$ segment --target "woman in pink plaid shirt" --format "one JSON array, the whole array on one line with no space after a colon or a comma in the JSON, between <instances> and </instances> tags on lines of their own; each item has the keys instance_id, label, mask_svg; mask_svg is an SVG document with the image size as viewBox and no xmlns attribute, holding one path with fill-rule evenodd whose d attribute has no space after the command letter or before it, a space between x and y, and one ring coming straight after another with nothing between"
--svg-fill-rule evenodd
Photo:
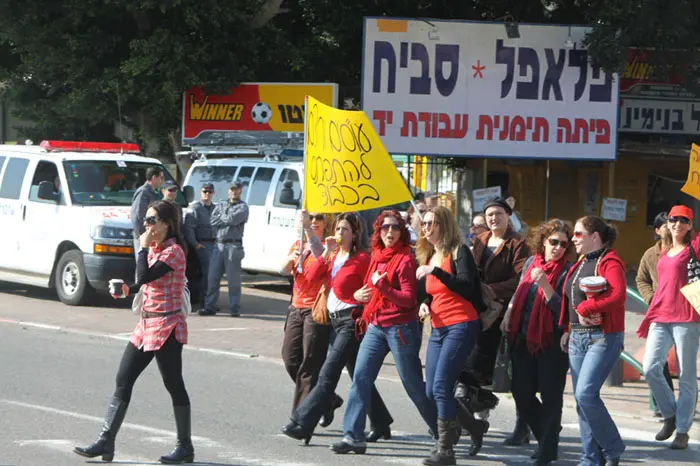
<instances>
[{"instance_id":1,"label":"woman in pink plaid shirt","mask_svg":"<svg viewBox=\"0 0 700 466\"><path fill-rule=\"evenodd\" d=\"M74 452L87 458L101 456L104 461L113 461L115 446L115 438L123 420L131 397L133 387L138 377L155 357L165 385L172 398L177 430L177 445L170 455L160 457L159 462L166 464L192 463L194 459L194 450L191 440L191 427L190 402L182 376L182 350L187 341L187 327L185 317L182 312L182 295L185 284L186 246L180 231L176 206L169 201L155 201L149 208L144 222L146 230L140 237L141 248L137 262L137 283L130 286L122 285L121 295L112 295L116 298L124 297L137 292L143 287L143 306L141 317L123 354L117 376L116 389L109 406L102 431L96 441L88 447L75 447Z\"/></svg>"}]
</instances>

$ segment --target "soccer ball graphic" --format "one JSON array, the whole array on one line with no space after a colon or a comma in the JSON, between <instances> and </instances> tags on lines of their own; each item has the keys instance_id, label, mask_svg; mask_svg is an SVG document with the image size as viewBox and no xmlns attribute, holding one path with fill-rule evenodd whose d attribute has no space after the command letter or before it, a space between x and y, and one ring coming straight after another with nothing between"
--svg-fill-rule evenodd
<instances>
[{"instance_id":1,"label":"soccer ball graphic","mask_svg":"<svg viewBox=\"0 0 700 466\"><path fill-rule=\"evenodd\" d=\"M252 107L251 114L252 118L256 123L260 124L264 124L268 123L272 116L272 109L267 103L263 102L258 102Z\"/></svg>"}]
</instances>

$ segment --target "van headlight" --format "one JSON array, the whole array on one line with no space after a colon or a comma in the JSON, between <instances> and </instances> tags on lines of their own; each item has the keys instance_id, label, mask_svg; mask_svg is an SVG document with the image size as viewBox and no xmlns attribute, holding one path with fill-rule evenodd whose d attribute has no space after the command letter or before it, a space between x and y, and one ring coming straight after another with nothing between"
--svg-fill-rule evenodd
<instances>
[{"instance_id":1,"label":"van headlight","mask_svg":"<svg viewBox=\"0 0 700 466\"><path fill-rule=\"evenodd\" d=\"M133 238L133 229L121 228L102 225L98 225L93 229L92 238L97 243L122 246L133 246L134 239Z\"/></svg>"}]
</instances>

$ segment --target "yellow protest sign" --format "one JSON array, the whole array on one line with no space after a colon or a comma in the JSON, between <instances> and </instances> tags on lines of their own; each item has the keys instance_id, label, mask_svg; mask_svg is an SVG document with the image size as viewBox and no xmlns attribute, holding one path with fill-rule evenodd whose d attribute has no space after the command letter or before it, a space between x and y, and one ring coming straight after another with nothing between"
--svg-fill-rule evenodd
<instances>
[{"instance_id":1,"label":"yellow protest sign","mask_svg":"<svg viewBox=\"0 0 700 466\"><path fill-rule=\"evenodd\" d=\"M308 212L334 213L365 210L392 205L411 200L412 196L403 179L380 140L368 118L363 111L344 111L328 106L309 96L306 107L307 116L305 160L304 207Z\"/></svg>"},{"instance_id":2,"label":"yellow protest sign","mask_svg":"<svg viewBox=\"0 0 700 466\"><path fill-rule=\"evenodd\" d=\"M700 200L700 145L692 144L690 155L688 175L686 183L681 189L681 191L695 198Z\"/></svg>"}]
</instances>

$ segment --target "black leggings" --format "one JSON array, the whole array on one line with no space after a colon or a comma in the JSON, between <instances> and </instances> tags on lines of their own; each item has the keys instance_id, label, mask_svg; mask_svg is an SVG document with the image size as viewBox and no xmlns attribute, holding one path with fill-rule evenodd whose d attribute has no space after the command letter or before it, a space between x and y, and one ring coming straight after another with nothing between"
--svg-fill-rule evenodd
<instances>
[{"instance_id":1,"label":"black leggings","mask_svg":"<svg viewBox=\"0 0 700 466\"><path fill-rule=\"evenodd\" d=\"M171 396L174 406L190 406L190 401L184 383L182 375L182 354L183 344L177 341L174 330L159 350L147 352L136 348L130 341L127 345L122 357L116 379L116 389L113 397L129 403L134 385L139 376L155 357L165 386Z\"/></svg>"}]
</instances>

